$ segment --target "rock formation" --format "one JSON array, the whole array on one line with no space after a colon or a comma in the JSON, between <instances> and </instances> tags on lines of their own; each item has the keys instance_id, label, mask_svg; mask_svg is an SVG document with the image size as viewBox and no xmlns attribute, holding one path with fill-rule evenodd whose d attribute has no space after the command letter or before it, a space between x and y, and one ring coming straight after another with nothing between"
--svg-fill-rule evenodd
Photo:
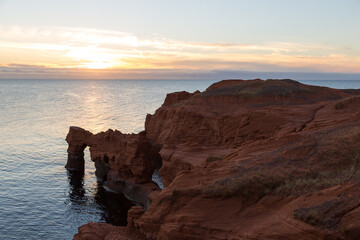
<instances>
[{"instance_id":1,"label":"rock formation","mask_svg":"<svg viewBox=\"0 0 360 240\"><path fill-rule=\"evenodd\" d=\"M161 163L161 158L158 147L154 146L146 136L146 132L142 132L138 134L123 134L116 130L110 130L96 134L95 135L79 127L70 127L66 140L68 143L68 161L66 167L71 170L84 171L84 149L88 146L90 151L90 155L95 164L96 170L95 174L100 180L105 181L107 186L116 191L122 192L130 198L142 204L147 208L151 201L148 195L154 191L160 190L152 181L152 174L154 173L155 167Z\"/></svg>"},{"instance_id":2,"label":"rock formation","mask_svg":"<svg viewBox=\"0 0 360 240\"><path fill-rule=\"evenodd\" d=\"M88 224L80 227L75 239L360 239L359 189L360 166L360 90L340 90L306 85L290 80L258 80L229 80L216 83L203 92L188 93L184 92L168 94L164 104L152 115L147 115L145 125L146 135L132 135L131 139L141 139L148 144L144 155L160 150L149 143L161 146L160 153L163 162L160 172L166 187L160 192L150 193L151 203L146 211L139 207L130 208L127 227L115 227L104 225ZM81 158L81 150L85 145L90 147L92 159L99 157L105 162L104 157L120 156L125 149L114 151L105 132L95 140L81 140L75 128L73 137L69 132L69 157L76 161ZM129 162L124 167L108 167L120 171L116 175L134 182L147 182L135 174L125 174L131 167ZM86 139L93 139L88 132L82 131ZM99 238L92 238L99 232Z\"/></svg>"}]
</instances>

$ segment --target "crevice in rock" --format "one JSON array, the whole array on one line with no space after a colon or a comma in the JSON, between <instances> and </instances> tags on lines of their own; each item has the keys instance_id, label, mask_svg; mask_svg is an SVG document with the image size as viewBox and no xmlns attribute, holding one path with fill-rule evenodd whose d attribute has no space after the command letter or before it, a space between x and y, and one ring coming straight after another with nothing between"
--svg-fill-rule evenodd
<instances>
[{"instance_id":1,"label":"crevice in rock","mask_svg":"<svg viewBox=\"0 0 360 240\"><path fill-rule=\"evenodd\" d=\"M317 113L317 112L323 108L324 108L325 105L321 105L321 106L314 110L310 119L311 120L309 120L302 124L300 128L297 132L302 132L305 127L314 120Z\"/></svg>"}]
</instances>

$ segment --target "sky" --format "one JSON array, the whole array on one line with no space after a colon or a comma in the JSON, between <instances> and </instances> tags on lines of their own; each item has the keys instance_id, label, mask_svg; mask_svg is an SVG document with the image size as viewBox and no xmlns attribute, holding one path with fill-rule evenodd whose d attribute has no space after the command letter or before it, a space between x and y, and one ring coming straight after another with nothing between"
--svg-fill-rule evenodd
<instances>
[{"instance_id":1,"label":"sky","mask_svg":"<svg viewBox=\"0 0 360 240\"><path fill-rule=\"evenodd\" d=\"M250 0L133 0L129 1L117 0L61 0L0 0L0 79L17 78L44 78L139 79L183 79L240 77L244 76L287 77L295 74L298 78L351 79L360 79L360 0Z\"/></svg>"}]
</instances>

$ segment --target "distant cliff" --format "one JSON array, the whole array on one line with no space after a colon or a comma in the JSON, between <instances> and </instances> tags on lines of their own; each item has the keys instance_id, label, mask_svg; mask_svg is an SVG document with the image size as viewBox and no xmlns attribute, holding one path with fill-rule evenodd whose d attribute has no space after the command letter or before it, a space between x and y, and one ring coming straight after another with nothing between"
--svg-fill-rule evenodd
<instances>
[{"instance_id":1,"label":"distant cliff","mask_svg":"<svg viewBox=\"0 0 360 240\"><path fill-rule=\"evenodd\" d=\"M74 166L81 170L82 152L85 146L90 146L91 158L96 164L98 175L106 179L111 187L119 189L120 183L126 183L123 191L145 206L145 210L137 205L129 210L127 227L117 227L105 224L90 223L80 227L75 239L343 239L358 239L360 235L360 184L360 90L342 90L305 85L292 80L257 80L225 80L214 84L205 91L192 93L182 92L168 94L164 103L154 114L146 117L145 132L128 136L112 130L95 135L79 128L71 128L67 140L69 144L69 158L68 167ZM165 187L162 191L151 183L151 175L156 165L161 166L160 171ZM136 194L144 189L146 194Z\"/></svg>"}]
</instances>

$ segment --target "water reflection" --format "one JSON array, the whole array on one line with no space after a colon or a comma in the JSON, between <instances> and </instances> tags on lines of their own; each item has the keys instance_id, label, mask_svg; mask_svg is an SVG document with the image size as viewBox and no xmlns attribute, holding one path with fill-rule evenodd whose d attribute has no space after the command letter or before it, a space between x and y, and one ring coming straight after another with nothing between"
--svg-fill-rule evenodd
<instances>
[{"instance_id":1,"label":"water reflection","mask_svg":"<svg viewBox=\"0 0 360 240\"><path fill-rule=\"evenodd\" d=\"M70 201L74 203L74 202L78 204L80 200L82 203L84 199L85 200L84 178L84 172L73 171L67 170L68 177L69 183L69 197Z\"/></svg>"},{"instance_id":2,"label":"water reflection","mask_svg":"<svg viewBox=\"0 0 360 240\"><path fill-rule=\"evenodd\" d=\"M127 213L130 208L135 204L129 200L122 194L111 192L105 190L101 182L97 182L95 189L86 189L86 185L84 181L84 172L78 172L67 170L69 185L69 199L71 203L74 207L75 212L82 214L87 211L85 207L83 212L78 212L81 211L81 206L95 205L95 208L99 210L99 213L101 218L101 222L105 222L111 224L119 226L126 226L127 222ZM87 193L91 193L88 197Z\"/></svg>"}]
</instances>

